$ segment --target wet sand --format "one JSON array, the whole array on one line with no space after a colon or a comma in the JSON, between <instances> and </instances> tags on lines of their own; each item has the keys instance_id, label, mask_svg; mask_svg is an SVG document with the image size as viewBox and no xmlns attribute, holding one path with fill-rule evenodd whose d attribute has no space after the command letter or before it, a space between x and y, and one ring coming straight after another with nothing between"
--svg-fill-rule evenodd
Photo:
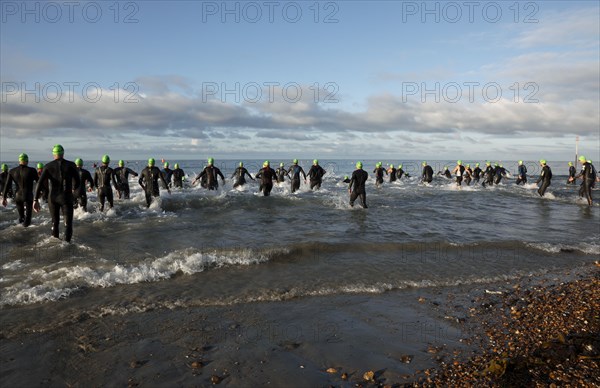
<instances>
[{"instance_id":1,"label":"wet sand","mask_svg":"<svg viewBox=\"0 0 600 388\"><path fill-rule=\"evenodd\" d=\"M216 385L240 387L372 386L431 385L449 386L464 385L563 385L568 382L600 384L598 363L599 305L599 269L593 266L581 270L494 284L446 288L400 290L383 294L331 296L299 299L283 302L254 303L221 307L185 308L92 318L84 316L41 332L13 333L2 331L0 379L4 386L209 386Z\"/></svg>"}]
</instances>

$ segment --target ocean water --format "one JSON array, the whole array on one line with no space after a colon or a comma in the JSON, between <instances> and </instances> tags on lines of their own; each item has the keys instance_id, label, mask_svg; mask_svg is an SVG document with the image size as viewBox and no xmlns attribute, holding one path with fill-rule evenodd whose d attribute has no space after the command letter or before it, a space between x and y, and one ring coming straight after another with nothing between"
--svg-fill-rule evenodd
<instances>
[{"instance_id":1,"label":"ocean water","mask_svg":"<svg viewBox=\"0 0 600 388\"><path fill-rule=\"evenodd\" d=\"M353 170L353 160L324 160L320 163L327 171L322 188L313 192L303 183L298 193L291 194L288 182L274 188L270 198L257 193L258 183L250 181L244 188L233 189L229 177L239 161L216 161L228 180L217 192L188 186L204 161L179 162L190 178L183 190L161 191L161 199L147 209L137 179L131 178L131 200L115 200L115 207L100 214L95 193L89 194L88 214L76 209L72 244L50 237L50 216L45 205L28 229L17 225L14 203L0 209L0 304L4 334L47 328L83 314L97 318L109 314L139 313L152 309L241 304L354 293L377 294L395 290L481 284L583 266L600 258L600 207L597 202L591 208L577 196L578 185L566 185L566 162L551 162L555 179L544 198L538 197L533 178L527 185L517 187L512 179L504 179L501 185L485 188L477 184L458 188L454 182L437 175L431 185L420 184L420 162L412 161L402 163L412 177L377 188L374 184L374 161L363 162L370 175L367 187L368 209L349 207L347 185L340 181ZM263 161L244 161L249 171L255 175ZM429 162L437 172L450 161ZM127 165L139 172L144 163L133 161ZM539 171L534 162L528 163L530 175ZM504 162L509 171L516 172L515 162ZM308 171L311 162L303 159L300 164Z\"/></svg>"}]
</instances>

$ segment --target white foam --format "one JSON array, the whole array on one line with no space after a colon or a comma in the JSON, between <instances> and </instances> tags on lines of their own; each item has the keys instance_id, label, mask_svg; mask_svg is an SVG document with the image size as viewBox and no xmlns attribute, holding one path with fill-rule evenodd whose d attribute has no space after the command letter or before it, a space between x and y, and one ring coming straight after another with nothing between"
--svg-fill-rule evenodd
<instances>
[{"instance_id":1,"label":"white foam","mask_svg":"<svg viewBox=\"0 0 600 388\"><path fill-rule=\"evenodd\" d=\"M576 251L592 255L600 255L600 245L597 243L593 243L583 242L576 245L557 243L559 244L545 243L526 243L527 246L534 249L540 250L551 253L559 253L563 251Z\"/></svg>"},{"instance_id":2,"label":"white foam","mask_svg":"<svg viewBox=\"0 0 600 388\"><path fill-rule=\"evenodd\" d=\"M272 255L287 251L281 250L256 251L248 249L234 251L216 252L195 252L189 250L177 251L160 258L142 262L136 265L126 266L120 265L92 268L88 266L79 265L55 268L49 267L39 268L29 273L27 278L4 289L0 305L29 304L48 300L54 301L67 296L81 287L110 287L121 284L132 284L146 282L152 282L167 279L180 272L188 275L201 272L211 267L219 267L235 265L252 265L268 261ZM59 240L53 239L61 243L57 245L62 247L63 243Z\"/></svg>"}]
</instances>

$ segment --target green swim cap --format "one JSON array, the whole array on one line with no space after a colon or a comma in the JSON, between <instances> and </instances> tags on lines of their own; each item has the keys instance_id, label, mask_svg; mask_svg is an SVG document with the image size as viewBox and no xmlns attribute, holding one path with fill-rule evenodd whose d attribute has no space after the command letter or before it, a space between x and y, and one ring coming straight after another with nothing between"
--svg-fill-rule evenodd
<instances>
[{"instance_id":1,"label":"green swim cap","mask_svg":"<svg viewBox=\"0 0 600 388\"><path fill-rule=\"evenodd\" d=\"M211 165L214 163L214 158L210 157L208 159L208 164Z\"/></svg>"},{"instance_id":2,"label":"green swim cap","mask_svg":"<svg viewBox=\"0 0 600 388\"><path fill-rule=\"evenodd\" d=\"M542 159L538 162L540 162L540 164L545 165L546 164L546 160Z\"/></svg>"},{"instance_id":3,"label":"green swim cap","mask_svg":"<svg viewBox=\"0 0 600 388\"><path fill-rule=\"evenodd\" d=\"M422 163L423 166L426 166L427 164L426 160L425 162L424 160Z\"/></svg>"},{"instance_id":4,"label":"green swim cap","mask_svg":"<svg viewBox=\"0 0 600 388\"><path fill-rule=\"evenodd\" d=\"M462 165L462 160L458 160L457 163L458 165Z\"/></svg>"},{"instance_id":5,"label":"green swim cap","mask_svg":"<svg viewBox=\"0 0 600 388\"><path fill-rule=\"evenodd\" d=\"M587 160L587 163L592 164L592 160Z\"/></svg>"},{"instance_id":6,"label":"green swim cap","mask_svg":"<svg viewBox=\"0 0 600 388\"><path fill-rule=\"evenodd\" d=\"M1 165L1 170L3 171L7 171L8 169L8 165L4 163Z\"/></svg>"},{"instance_id":7,"label":"green swim cap","mask_svg":"<svg viewBox=\"0 0 600 388\"><path fill-rule=\"evenodd\" d=\"M585 156L581 156L577 159L580 159L578 160L584 162L586 161L586 157Z\"/></svg>"},{"instance_id":8,"label":"green swim cap","mask_svg":"<svg viewBox=\"0 0 600 388\"><path fill-rule=\"evenodd\" d=\"M168 168L169 167L169 163L167 162L164 163L164 168Z\"/></svg>"},{"instance_id":9,"label":"green swim cap","mask_svg":"<svg viewBox=\"0 0 600 388\"><path fill-rule=\"evenodd\" d=\"M177 163L175 163L174 166L175 169L178 169L179 168L179 164Z\"/></svg>"},{"instance_id":10,"label":"green swim cap","mask_svg":"<svg viewBox=\"0 0 600 388\"><path fill-rule=\"evenodd\" d=\"M444 166L444 170L447 170L449 168L446 166Z\"/></svg>"},{"instance_id":11,"label":"green swim cap","mask_svg":"<svg viewBox=\"0 0 600 388\"><path fill-rule=\"evenodd\" d=\"M298 164L298 159L293 159L293 163L296 164Z\"/></svg>"},{"instance_id":12,"label":"green swim cap","mask_svg":"<svg viewBox=\"0 0 600 388\"><path fill-rule=\"evenodd\" d=\"M363 166L362 162L358 161L356 164L356 168L361 169L362 169Z\"/></svg>"},{"instance_id":13,"label":"green swim cap","mask_svg":"<svg viewBox=\"0 0 600 388\"><path fill-rule=\"evenodd\" d=\"M319 160L315 159L313 160L313 164L318 165L318 161Z\"/></svg>"},{"instance_id":14,"label":"green swim cap","mask_svg":"<svg viewBox=\"0 0 600 388\"><path fill-rule=\"evenodd\" d=\"M239 162L239 167L243 167L243 162Z\"/></svg>"},{"instance_id":15,"label":"green swim cap","mask_svg":"<svg viewBox=\"0 0 600 388\"><path fill-rule=\"evenodd\" d=\"M265 167L270 165L270 162L271 161L267 160L263 163L263 167Z\"/></svg>"},{"instance_id":16,"label":"green swim cap","mask_svg":"<svg viewBox=\"0 0 600 388\"><path fill-rule=\"evenodd\" d=\"M124 161L123 160L119 160L118 163L119 166L122 167L124 166Z\"/></svg>"},{"instance_id":17,"label":"green swim cap","mask_svg":"<svg viewBox=\"0 0 600 388\"><path fill-rule=\"evenodd\" d=\"M349 176L347 175L345 175L344 180L349 179Z\"/></svg>"},{"instance_id":18,"label":"green swim cap","mask_svg":"<svg viewBox=\"0 0 600 388\"><path fill-rule=\"evenodd\" d=\"M282 162L280 162L280 167L283 167L284 165L284 163Z\"/></svg>"},{"instance_id":19,"label":"green swim cap","mask_svg":"<svg viewBox=\"0 0 600 388\"><path fill-rule=\"evenodd\" d=\"M470 166L470 164L466 164L466 167L469 168Z\"/></svg>"},{"instance_id":20,"label":"green swim cap","mask_svg":"<svg viewBox=\"0 0 600 388\"><path fill-rule=\"evenodd\" d=\"M402 168L403 164L399 164L398 167L398 168Z\"/></svg>"},{"instance_id":21,"label":"green swim cap","mask_svg":"<svg viewBox=\"0 0 600 388\"><path fill-rule=\"evenodd\" d=\"M43 169L44 165L43 163L39 162L37 164L37 169Z\"/></svg>"},{"instance_id":22,"label":"green swim cap","mask_svg":"<svg viewBox=\"0 0 600 388\"><path fill-rule=\"evenodd\" d=\"M153 158L149 158L148 161L148 166L153 167L155 164L155 159Z\"/></svg>"},{"instance_id":23,"label":"green swim cap","mask_svg":"<svg viewBox=\"0 0 600 388\"><path fill-rule=\"evenodd\" d=\"M110 163L110 159L109 155L106 154L102 156L102 163L106 164Z\"/></svg>"},{"instance_id":24,"label":"green swim cap","mask_svg":"<svg viewBox=\"0 0 600 388\"><path fill-rule=\"evenodd\" d=\"M21 153L18 158L19 162L28 162L28 155L25 153Z\"/></svg>"},{"instance_id":25,"label":"green swim cap","mask_svg":"<svg viewBox=\"0 0 600 388\"><path fill-rule=\"evenodd\" d=\"M75 161L76 166L82 166L83 164L83 162L81 158L77 158Z\"/></svg>"},{"instance_id":26,"label":"green swim cap","mask_svg":"<svg viewBox=\"0 0 600 388\"><path fill-rule=\"evenodd\" d=\"M496 166L496 167L500 165L496 162L495 164L494 162L494 166Z\"/></svg>"},{"instance_id":27,"label":"green swim cap","mask_svg":"<svg viewBox=\"0 0 600 388\"><path fill-rule=\"evenodd\" d=\"M492 165L491 164L491 162L490 161L486 161L485 165L486 164L488 166Z\"/></svg>"},{"instance_id":28,"label":"green swim cap","mask_svg":"<svg viewBox=\"0 0 600 388\"><path fill-rule=\"evenodd\" d=\"M478 167L480 166L480 163L476 163L475 166Z\"/></svg>"},{"instance_id":29,"label":"green swim cap","mask_svg":"<svg viewBox=\"0 0 600 388\"><path fill-rule=\"evenodd\" d=\"M503 167L502 163L501 165L500 163L499 167Z\"/></svg>"},{"instance_id":30,"label":"green swim cap","mask_svg":"<svg viewBox=\"0 0 600 388\"><path fill-rule=\"evenodd\" d=\"M573 163L572 162L568 162L568 166L573 166Z\"/></svg>"},{"instance_id":31,"label":"green swim cap","mask_svg":"<svg viewBox=\"0 0 600 388\"><path fill-rule=\"evenodd\" d=\"M519 165L522 165L523 163L522 159L521 161L520 159L518 162Z\"/></svg>"},{"instance_id":32,"label":"green swim cap","mask_svg":"<svg viewBox=\"0 0 600 388\"><path fill-rule=\"evenodd\" d=\"M390 168L394 168L394 165L392 164L390 164Z\"/></svg>"},{"instance_id":33,"label":"green swim cap","mask_svg":"<svg viewBox=\"0 0 600 388\"><path fill-rule=\"evenodd\" d=\"M54 146L52 151L53 155L63 155L64 153L64 148L59 144L58 144Z\"/></svg>"}]
</instances>

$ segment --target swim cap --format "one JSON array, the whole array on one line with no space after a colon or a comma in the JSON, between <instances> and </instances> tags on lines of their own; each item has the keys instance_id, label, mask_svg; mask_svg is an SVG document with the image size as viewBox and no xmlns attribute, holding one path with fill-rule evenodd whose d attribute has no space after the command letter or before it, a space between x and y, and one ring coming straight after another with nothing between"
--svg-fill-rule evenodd
<instances>
[{"instance_id":1,"label":"swim cap","mask_svg":"<svg viewBox=\"0 0 600 388\"><path fill-rule=\"evenodd\" d=\"M293 159L293 163L296 164L298 164L298 159Z\"/></svg>"},{"instance_id":2,"label":"swim cap","mask_svg":"<svg viewBox=\"0 0 600 388\"><path fill-rule=\"evenodd\" d=\"M178 169L179 168L179 164L177 163L175 163L174 166L175 169Z\"/></svg>"},{"instance_id":3,"label":"swim cap","mask_svg":"<svg viewBox=\"0 0 600 388\"><path fill-rule=\"evenodd\" d=\"M349 179L349 176L347 175L345 175L344 180Z\"/></svg>"},{"instance_id":4,"label":"swim cap","mask_svg":"<svg viewBox=\"0 0 600 388\"><path fill-rule=\"evenodd\" d=\"M59 144L58 144L54 146L52 152L55 155L63 155L64 153L64 148Z\"/></svg>"},{"instance_id":5,"label":"swim cap","mask_svg":"<svg viewBox=\"0 0 600 388\"><path fill-rule=\"evenodd\" d=\"M426 160L425 162L424 160L422 163L423 166L426 166L427 164Z\"/></svg>"},{"instance_id":6,"label":"swim cap","mask_svg":"<svg viewBox=\"0 0 600 388\"><path fill-rule=\"evenodd\" d=\"M489 166L491 165L491 162L490 161L486 161L486 165Z\"/></svg>"},{"instance_id":7,"label":"swim cap","mask_svg":"<svg viewBox=\"0 0 600 388\"><path fill-rule=\"evenodd\" d=\"M497 163L498 162L494 163L494 166L498 167L500 165Z\"/></svg>"},{"instance_id":8,"label":"swim cap","mask_svg":"<svg viewBox=\"0 0 600 388\"><path fill-rule=\"evenodd\" d=\"M37 169L43 169L44 165L43 163L39 162L37 164Z\"/></svg>"},{"instance_id":9,"label":"swim cap","mask_svg":"<svg viewBox=\"0 0 600 388\"><path fill-rule=\"evenodd\" d=\"M586 157L584 156L580 156L579 159L579 161L581 161L585 162L586 161Z\"/></svg>"},{"instance_id":10,"label":"swim cap","mask_svg":"<svg viewBox=\"0 0 600 388\"><path fill-rule=\"evenodd\" d=\"M498 166L502 168L504 166L501 164Z\"/></svg>"},{"instance_id":11,"label":"swim cap","mask_svg":"<svg viewBox=\"0 0 600 388\"><path fill-rule=\"evenodd\" d=\"M523 163L522 159L521 161L520 159L518 162L519 165L522 165Z\"/></svg>"},{"instance_id":12,"label":"swim cap","mask_svg":"<svg viewBox=\"0 0 600 388\"><path fill-rule=\"evenodd\" d=\"M3 171L7 171L8 169L8 165L4 163L1 165L1 170Z\"/></svg>"},{"instance_id":13,"label":"swim cap","mask_svg":"<svg viewBox=\"0 0 600 388\"><path fill-rule=\"evenodd\" d=\"M592 161L591 160L587 160L587 163L592 164Z\"/></svg>"},{"instance_id":14,"label":"swim cap","mask_svg":"<svg viewBox=\"0 0 600 388\"><path fill-rule=\"evenodd\" d=\"M394 165L392 164L390 164L390 168L394 168Z\"/></svg>"},{"instance_id":15,"label":"swim cap","mask_svg":"<svg viewBox=\"0 0 600 388\"><path fill-rule=\"evenodd\" d=\"M211 165L214 163L214 158L210 157L208 159L208 164Z\"/></svg>"},{"instance_id":16,"label":"swim cap","mask_svg":"<svg viewBox=\"0 0 600 388\"><path fill-rule=\"evenodd\" d=\"M243 162L239 162L239 167L243 167Z\"/></svg>"},{"instance_id":17,"label":"swim cap","mask_svg":"<svg viewBox=\"0 0 600 388\"><path fill-rule=\"evenodd\" d=\"M313 162L314 165L318 165L318 160L316 159L314 159Z\"/></svg>"},{"instance_id":18,"label":"swim cap","mask_svg":"<svg viewBox=\"0 0 600 388\"><path fill-rule=\"evenodd\" d=\"M546 160L542 159L538 162L540 162L540 164L545 165L546 164Z\"/></svg>"},{"instance_id":19,"label":"swim cap","mask_svg":"<svg viewBox=\"0 0 600 388\"><path fill-rule=\"evenodd\" d=\"M361 169L362 169L363 166L362 162L358 161L356 164L356 168Z\"/></svg>"},{"instance_id":20,"label":"swim cap","mask_svg":"<svg viewBox=\"0 0 600 388\"><path fill-rule=\"evenodd\" d=\"M444 166L444 170L447 170L449 168L446 166Z\"/></svg>"},{"instance_id":21,"label":"swim cap","mask_svg":"<svg viewBox=\"0 0 600 388\"><path fill-rule=\"evenodd\" d=\"M110 163L110 159L109 155L106 155L106 154L102 156L102 163L106 164Z\"/></svg>"},{"instance_id":22,"label":"swim cap","mask_svg":"<svg viewBox=\"0 0 600 388\"><path fill-rule=\"evenodd\" d=\"M25 153L21 153L18 158L19 160L19 162L28 162L28 155Z\"/></svg>"},{"instance_id":23,"label":"swim cap","mask_svg":"<svg viewBox=\"0 0 600 388\"><path fill-rule=\"evenodd\" d=\"M118 163L119 166L122 167L124 166L124 161L123 160L119 160Z\"/></svg>"},{"instance_id":24,"label":"swim cap","mask_svg":"<svg viewBox=\"0 0 600 388\"><path fill-rule=\"evenodd\" d=\"M167 162L164 163L164 168L168 168L169 167L169 163Z\"/></svg>"},{"instance_id":25,"label":"swim cap","mask_svg":"<svg viewBox=\"0 0 600 388\"><path fill-rule=\"evenodd\" d=\"M283 167L284 165L284 163L282 162L280 162L280 167Z\"/></svg>"},{"instance_id":26,"label":"swim cap","mask_svg":"<svg viewBox=\"0 0 600 388\"><path fill-rule=\"evenodd\" d=\"M404 165L400 164L399 163L398 168L402 168L402 166Z\"/></svg>"},{"instance_id":27,"label":"swim cap","mask_svg":"<svg viewBox=\"0 0 600 388\"><path fill-rule=\"evenodd\" d=\"M269 166L270 165L270 161L268 160L266 160L263 164L263 166Z\"/></svg>"},{"instance_id":28,"label":"swim cap","mask_svg":"<svg viewBox=\"0 0 600 388\"><path fill-rule=\"evenodd\" d=\"M81 158L77 158L75 161L76 166L82 166L83 164L83 162Z\"/></svg>"},{"instance_id":29,"label":"swim cap","mask_svg":"<svg viewBox=\"0 0 600 388\"><path fill-rule=\"evenodd\" d=\"M462 160L458 160L457 163L458 165L462 165Z\"/></svg>"},{"instance_id":30,"label":"swim cap","mask_svg":"<svg viewBox=\"0 0 600 388\"><path fill-rule=\"evenodd\" d=\"M572 162L568 162L569 167L570 166L573 166L573 163Z\"/></svg>"},{"instance_id":31,"label":"swim cap","mask_svg":"<svg viewBox=\"0 0 600 388\"><path fill-rule=\"evenodd\" d=\"M470 166L470 164L466 164L466 167L469 168Z\"/></svg>"},{"instance_id":32,"label":"swim cap","mask_svg":"<svg viewBox=\"0 0 600 388\"><path fill-rule=\"evenodd\" d=\"M480 163L476 163L475 166L478 167L480 166Z\"/></svg>"},{"instance_id":33,"label":"swim cap","mask_svg":"<svg viewBox=\"0 0 600 388\"><path fill-rule=\"evenodd\" d=\"M153 158L149 158L148 161L148 166L153 167L155 164L155 159Z\"/></svg>"}]
</instances>

